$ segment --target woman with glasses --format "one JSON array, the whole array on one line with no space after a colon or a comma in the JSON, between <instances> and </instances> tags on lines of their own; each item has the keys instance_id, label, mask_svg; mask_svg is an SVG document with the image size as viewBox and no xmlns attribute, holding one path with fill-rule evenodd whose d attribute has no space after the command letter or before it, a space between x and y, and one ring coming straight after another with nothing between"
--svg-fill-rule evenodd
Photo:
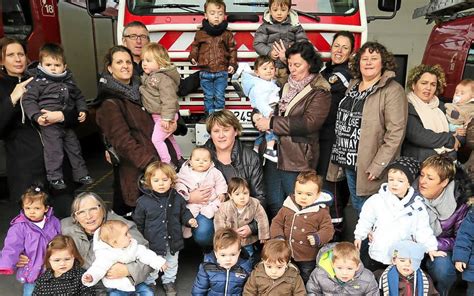
<instances>
[{"instance_id":1,"label":"woman with glasses","mask_svg":"<svg viewBox=\"0 0 474 296\"><path fill-rule=\"evenodd\" d=\"M88 269L95 260L93 241L94 232L106 221L111 220L118 220L127 224L129 228L129 232L132 237L137 240L138 244L143 244L148 247L148 243L137 229L136 224L119 216L112 211L108 211L104 201L97 194L90 192L84 192L75 197L71 206L71 217L65 218L61 220L61 228L62 234L72 237L80 254L84 260L83 268ZM134 283L137 284L144 282L151 271L150 266L137 262L127 264L116 263L108 271L106 276L110 278L131 277ZM104 288L101 282L96 286L99 290Z\"/></svg>"}]
</instances>

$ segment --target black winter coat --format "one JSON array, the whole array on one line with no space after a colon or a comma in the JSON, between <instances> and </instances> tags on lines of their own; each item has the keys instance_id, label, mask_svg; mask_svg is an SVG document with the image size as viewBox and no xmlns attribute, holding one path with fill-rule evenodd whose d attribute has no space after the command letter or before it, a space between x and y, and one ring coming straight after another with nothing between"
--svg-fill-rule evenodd
<instances>
[{"instance_id":1,"label":"black winter coat","mask_svg":"<svg viewBox=\"0 0 474 296\"><path fill-rule=\"evenodd\" d=\"M166 246L169 245L171 255L184 248L184 242L182 232L182 225L190 226L188 222L194 217L186 206L186 202L182 196L173 188L164 196L160 197L158 193L145 188L140 188L144 194L137 200L137 205L133 214L133 220L137 225L138 229L149 242L149 248L159 255L166 256Z\"/></svg>"},{"instance_id":2,"label":"black winter coat","mask_svg":"<svg viewBox=\"0 0 474 296\"><path fill-rule=\"evenodd\" d=\"M257 198L264 207L266 205L264 189L263 188L263 173L262 166L258 154L246 147L244 147L240 141L236 138L231 154L231 164L235 171L237 176L243 178L248 182L250 189L250 196ZM222 163L217 160L216 149L212 139L209 139L204 146L211 150L212 155L212 159L217 169L223 173L227 183L230 181L230 177L225 175L225 171Z\"/></svg>"},{"instance_id":3,"label":"black winter coat","mask_svg":"<svg viewBox=\"0 0 474 296\"><path fill-rule=\"evenodd\" d=\"M435 148L438 148L444 146L447 148L454 148L455 140L452 133L448 132L443 132L437 133L424 127L420 117L411 103L408 103L408 118L405 139L403 143L401 155L412 157L422 162L430 156L436 154ZM454 151L448 154L456 160L456 152ZM440 102L439 108L444 112L445 111L444 104Z\"/></svg>"},{"instance_id":4,"label":"black winter coat","mask_svg":"<svg viewBox=\"0 0 474 296\"><path fill-rule=\"evenodd\" d=\"M6 164L9 190L11 198L16 199L20 198L21 194L34 182L46 182L46 175L44 166L43 149L39 134L33 123L26 119L25 123L22 123L22 113L20 103L13 106L11 102L10 95L14 89L16 84L29 78L27 75L21 78L9 76L3 71L0 77L0 139L4 140L6 153ZM68 127L72 127L78 124L77 119L78 115L76 111L64 112L65 119L64 124Z\"/></svg>"}]
</instances>

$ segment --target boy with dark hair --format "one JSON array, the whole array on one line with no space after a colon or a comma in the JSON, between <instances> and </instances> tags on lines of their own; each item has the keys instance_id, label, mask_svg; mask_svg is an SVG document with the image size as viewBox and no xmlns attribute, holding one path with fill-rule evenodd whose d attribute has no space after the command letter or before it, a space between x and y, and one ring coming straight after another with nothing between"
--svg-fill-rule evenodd
<instances>
[{"instance_id":1,"label":"boy with dark hair","mask_svg":"<svg viewBox=\"0 0 474 296\"><path fill-rule=\"evenodd\" d=\"M200 72L200 84L204 94L204 107L206 115L225 108L225 90L227 86L228 73L232 74L237 68L237 51L235 41L232 33L227 29L228 23L224 20L226 5L222 0L207 0L203 7L205 11L201 29L196 32L195 39L191 46L191 51L189 57L191 64L198 65L203 68Z\"/></svg>"},{"instance_id":2,"label":"boy with dark hair","mask_svg":"<svg viewBox=\"0 0 474 296\"><path fill-rule=\"evenodd\" d=\"M82 123L86 118L88 110L84 97L73 79L72 74L66 67L66 60L62 47L56 44L49 43L42 46L39 52L39 63L37 67L29 70L30 74L35 77L27 86L27 90L22 100L22 106L25 113L31 121L38 123L42 138L47 179L52 187L59 190L67 188L63 178L62 168L64 152L65 150L71 165L74 181L83 184L92 184L93 180L89 174L82 156L80 144L73 130L69 128L65 128L62 123L49 124L47 116L43 115L42 110L54 111L75 110L79 113L78 121Z\"/></svg>"}]
</instances>

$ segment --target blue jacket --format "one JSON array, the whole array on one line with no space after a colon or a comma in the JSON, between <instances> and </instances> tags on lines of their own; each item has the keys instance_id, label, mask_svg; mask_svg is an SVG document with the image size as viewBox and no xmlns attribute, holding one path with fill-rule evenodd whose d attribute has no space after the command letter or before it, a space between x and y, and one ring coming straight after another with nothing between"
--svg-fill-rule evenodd
<instances>
[{"instance_id":1,"label":"blue jacket","mask_svg":"<svg viewBox=\"0 0 474 296\"><path fill-rule=\"evenodd\" d=\"M459 229L457 234L452 257L453 262L463 262L467 264L462 276L463 280L470 282L474 282L474 247L473 249L474 241L474 207L471 207L467 215L461 225Z\"/></svg>"},{"instance_id":2,"label":"blue jacket","mask_svg":"<svg viewBox=\"0 0 474 296\"><path fill-rule=\"evenodd\" d=\"M200 264L198 273L192 288L192 295L195 296L201 295L216 296L238 296L242 295L244 286L252 270L252 265L251 260L245 259L241 257L235 265L228 270L219 266L216 258L214 252L204 255L204 262Z\"/></svg>"}]
</instances>

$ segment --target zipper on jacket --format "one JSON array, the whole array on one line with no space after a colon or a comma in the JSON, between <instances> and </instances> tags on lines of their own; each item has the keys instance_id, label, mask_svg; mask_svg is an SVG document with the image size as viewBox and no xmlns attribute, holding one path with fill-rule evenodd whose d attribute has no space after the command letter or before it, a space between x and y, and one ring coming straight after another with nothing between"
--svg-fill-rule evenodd
<instances>
[{"instance_id":1,"label":"zipper on jacket","mask_svg":"<svg viewBox=\"0 0 474 296\"><path fill-rule=\"evenodd\" d=\"M229 281L229 275L230 269L226 269L226 278L225 291L224 296L228 295L227 294L228 285Z\"/></svg>"}]
</instances>

